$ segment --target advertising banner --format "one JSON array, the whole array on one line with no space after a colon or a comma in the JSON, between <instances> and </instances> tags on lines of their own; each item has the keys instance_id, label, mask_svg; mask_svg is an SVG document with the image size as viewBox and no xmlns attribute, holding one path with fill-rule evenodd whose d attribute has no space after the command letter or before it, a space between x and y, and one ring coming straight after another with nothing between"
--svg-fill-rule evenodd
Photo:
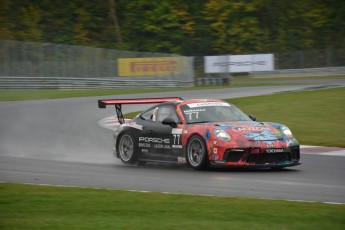
<instances>
[{"instance_id":1,"label":"advertising banner","mask_svg":"<svg viewBox=\"0 0 345 230\"><path fill-rule=\"evenodd\" d=\"M273 54L256 54L252 55L236 55L214 56L205 56L205 73L220 73L243 72L267 71L274 71L274 58Z\"/></svg>"},{"instance_id":2,"label":"advertising banner","mask_svg":"<svg viewBox=\"0 0 345 230\"><path fill-rule=\"evenodd\" d=\"M156 58L122 58L118 59L118 76L160 76L165 75L169 76L177 73L179 66L179 61L178 57L158 57Z\"/></svg>"}]
</instances>

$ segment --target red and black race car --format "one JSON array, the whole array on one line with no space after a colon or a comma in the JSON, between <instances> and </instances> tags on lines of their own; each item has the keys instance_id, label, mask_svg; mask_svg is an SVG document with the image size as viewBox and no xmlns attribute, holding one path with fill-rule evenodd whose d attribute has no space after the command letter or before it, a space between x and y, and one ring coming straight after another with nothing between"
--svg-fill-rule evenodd
<instances>
[{"instance_id":1,"label":"red and black race car","mask_svg":"<svg viewBox=\"0 0 345 230\"><path fill-rule=\"evenodd\" d=\"M248 116L232 104L221 100L201 99L184 100L180 98L164 98L120 99L98 100L98 108L104 108L108 105L115 105L118 120L120 124L114 135L114 154L125 163L134 164L145 162L168 162L187 163L192 169L202 169L212 166L253 167L272 168L279 168L300 165L300 153L299 144L287 126L281 124L269 122L257 122L254 116ZM144 104L146 103L159 103L142 112L129 121L125 121L121 109L122 104Z\"/></svg>"}]
</instances>

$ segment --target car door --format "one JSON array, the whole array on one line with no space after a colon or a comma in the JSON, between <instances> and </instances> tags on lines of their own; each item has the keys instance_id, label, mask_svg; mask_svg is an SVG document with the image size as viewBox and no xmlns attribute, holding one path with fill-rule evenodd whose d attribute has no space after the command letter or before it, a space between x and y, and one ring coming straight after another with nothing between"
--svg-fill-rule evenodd
<instances>
[{"instance_id":1,"label":"car door","mask_svg":"<svg viewBox=\"0 0 345 230\"><path fill-rule=\"evenodd\" d=\"M138 119L138 124L142 125L142 129L139 134L138 137L138 147L140 152L145 156L145 155L149 157L154 151L154 142L152 134L153 130L152 126L153 127L155 126L156 122L155 123L156 118L156 114L159 107L155 107L148 110L141 115Z\"/></svg>"},{"instance_id":2,"label":"car door","mask_svg":"<svg viewBox=\"0 0 345 230\"><path fill-rule=\"evenodd\" d=\"M153 145L153 153L154 153L160 156L164 156L168 158L178 155L176 151L177 150L182 152L182 148L179 148L181 140L182 129L175 128L170 125L163 124L162 121L167 118L171 118L178 124L181 122L176 112L176 108L171 105L165 105L158 107L155 123L151 128L151 135L155 143Z\"/></svg>"},{"instance_id":3,"label":"car door","mask_svg":"<svg viewBox=\"0 0 345 230\"><path fill-rule=\"evenodd\" d=\"M140 125L142 125L143 129L140 133L138 139L138 143L139 151L145 155L149 157L155 157L151 154L162 156L166 156L169 152L172 147L173 142L172 137L173 127L169 125L163 125L162 120L167 117L171 116L176 118L175 113L175 108L172 106L160 106L149 110L141 115L140 121Z\"/></svg>"}]
</instances>

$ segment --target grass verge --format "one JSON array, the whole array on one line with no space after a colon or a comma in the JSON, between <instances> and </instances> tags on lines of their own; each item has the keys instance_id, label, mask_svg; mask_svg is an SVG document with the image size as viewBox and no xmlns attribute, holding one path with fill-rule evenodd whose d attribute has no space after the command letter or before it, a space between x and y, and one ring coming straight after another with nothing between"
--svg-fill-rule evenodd
<instances>
[{"instance_id":1,"label":"grass verge","mask_svg":"<svg viewBox=\"0 0 345 230\"><path fill-rule=\"evenodd\" d=\"M179 88L175 88L143 89L106 89L84 90L0 90L0 101L15 101L32 100L49 99L68 98L77 97L100 96L130 94L148 93L161 92L189 90L202 90L206 89L229 88L224 86L210 86L208 87L197 87Z\"/></svg>"},{"instance_id":2,"label":"grass verge","mask_svg":"<svg viewBox=\"0 0 345 230\"><path fill-rule=\"evenodd\" d=\"M155 92L182 91L194 90L217 89L221 88L242 87L249 87L272 86L283 86L301 84L306 84L303 80L315 80L316 85L318 83L317 80L338 79L345 78L345 76L316 76L312 77L287 77L265 78L259 78L237 77L233 78L233 86L205 86L182 88L169 88L147 89L110 89L88 90L0 90L0 101L13 101L32 100L47 99L68 98L77 97L100 96L127 94L152 93ZM292 80L293 82L289 83L285 81Z\"/></svg>"},{"instance_id":3,"label":"grass verge","mask_svg":"<svg viewBox=\"0 0 345 230\"><path fill-rule=\"evenodd\" d=\"M66 229L191 229L257 229L297 229L305 230L326 229L344 229L345 225L344 215L345 205L339 205L319 203L308 203L274 200L267 200L247 198L217 197L166 194L156 193L142 193L97 189L71 188L44 186L23 185L2 183L0 187L0 228L4 230L15 229L47 229L51 230Z\"/></svg>"},{"instance_id":4,"label":"grass verge","mask_svg":"<svg viewBox=\"0 0 345 230\"><path fill-rule=\"evenodd\" d=\"M296 81L315 80L315 81L319 80L338 79L344 79L345 77L345 75L338 75L334 76L316 76L298 77L300 76L294 77L249 77L241 77L243 76L233 78L233 82L236 84L237 83L243 83L264 82L277 82L282 81L280 82L287 81L292 81L290 80Z\"/></svg>"}]
</instances>

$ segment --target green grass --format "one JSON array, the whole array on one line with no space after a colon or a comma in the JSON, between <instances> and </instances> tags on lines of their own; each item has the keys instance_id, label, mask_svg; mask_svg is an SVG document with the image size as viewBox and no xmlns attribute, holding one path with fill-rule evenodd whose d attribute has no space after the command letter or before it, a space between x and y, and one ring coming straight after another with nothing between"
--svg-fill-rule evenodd
<instances>
[{"instance_id":1,"label":"green grass","mask_svg":"<svg viewBox=\"0 0 345 230\"><path fill-rule=\"evenodd\" d=\"M280 123L287 125L292 131L301 144L308 145L345 147L345 124L344 120L345 110L345 87L331 89L310 91L288 93L259 96L242 98L226 99L230 102L235 105L248 114L255 115L258 121L268 121ZM128 118L132 118L140 112L133 112L125 115Z\"/></svg>"},{"instance_id":2,"label":"green grass","mask_svg":"<svg viewBox=\"0 0 345 230\"><path fill-rule=\"evenodd\" d=\"M270 82L275 81L273 82L286 81L292 80L295 81L314 80L318 80L337 79L344 79L345 77L345 75L339 75L335 76L319 76L299 77L263 77L257 78L238 76L240 77L234 77L233 80L234 83L243 83L262 82Z\"/></svg>"},{"instance_id":3,"label":"green grass","mask_svg":"<svg viewBox=\"0 0 345 230\"><path fill-rule=\"evenodd\" d=\"M332 79L344 78L345 76L324 76L320 77L316 76L317 77L289 77L267 78L257 78L237 77L233 78L233 86L201 86L197 87L177 88L169 88L147 89L107 89L85 90L0 90L0 101L11 101L34 100L45 99L68 98L76 97L101 96L127 94L149 93L156 92L181 91L190 90L194 90L217 89L221 88L242 87L270 86L283 86L301 84L306 84L302 82L300 83L287 83L283 81L288 80L300 81L307 80Z\"/></svg>"},{"instance_id":4,"label":"green grass","mask_svg":"<svg viewBox=\"0 0 345 230\"><path fill-rule=\"evenodd\" d=\"M106 89L84 90L0 90L0 101L13 101L34 100L47 99L70 98L77 97L100 96L130 94L148 93L161 92L175 91L188 90L202 90L206 89L229 88L225 86L206 86L204 87L197 87L179 88L175 88L143 89Z\"/></svg>"},{"instance_id":5,"label":"green grass","mask_svg":"<svg viewBox=\"0 0 345 230\"><path fill-rule=\"evenodd\" d=\"M345 221L344 217L345 205L339 205L319 203L308 203L274 200L267 200L247 198L216 197L151 193L142 193L97 189L75 188L23 185L2 183L0 187L0 229L4 230L17 229L47 229L51 230L80 229L192 229L235 229L281 229L286 230L290 229L301 230L329 229L336 230L345 228Z\"/></svg>"}]
</instances>

